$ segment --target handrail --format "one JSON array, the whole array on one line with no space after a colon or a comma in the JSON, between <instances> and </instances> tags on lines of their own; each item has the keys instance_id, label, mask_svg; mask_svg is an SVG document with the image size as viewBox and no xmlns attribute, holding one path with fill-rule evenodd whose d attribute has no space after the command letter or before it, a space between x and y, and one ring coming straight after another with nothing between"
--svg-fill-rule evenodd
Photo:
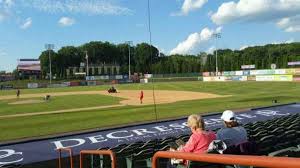
<instances>
[{"instance_id":1,"label":"handrail","mask_svg":"<svg viewBox=\"0 0 300 168\"><path fill-rule=\"evenodd\" d=\"M112 152L114 151L108 150L82 150L80 153L80 168L83 168L83 156L87 154L100 155L108 155L111 157L112 165L111 163L112 168L116 168L116 157L114 153Z\"/></svg>"},{"instance_id":2,"label":"handrail","mask_svg":"<svg viewBox=\"0 0 300 168\"><path fill-rule=\"evenodd\" d=\"M279 157L257 156L238 155L216 154L196 154L192 153L174 152L160 151L155 153L152 160L152 168L156 168L157 166L157 159L160 158L171 158L182 159L186 160L203 162L233 165L245 165L262 167L271 168L280 168L284 167L295 168L299 168L300 166L300 159L298 158Z\"/></svg>"},{"instance_id":3,"label":"handrail","mask_svg":"<svg viewBox=\"0 0 300 168\"><path fill-rule=\"evenodd\" d=\"M73 159L72 155L73 157L72 149L70 148L61 148L57 149L59 153L59 159L58 160L59 168L63 168L61 166L61 155L62 151L64 151L69 152L70 158L70 168L73 168Z\"/></svg>"}]
</instances>

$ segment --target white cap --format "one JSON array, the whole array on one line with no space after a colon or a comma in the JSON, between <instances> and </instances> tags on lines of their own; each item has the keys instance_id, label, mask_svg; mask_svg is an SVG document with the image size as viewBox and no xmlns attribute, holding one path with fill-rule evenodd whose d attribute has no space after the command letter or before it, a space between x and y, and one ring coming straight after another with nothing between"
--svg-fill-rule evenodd
<instances>
[{"instance_id":1,"label":"white cap","mask_svg":"<svg viewBox=\"0 0 300 168\"><path fill-rule=\"evenodd\" d=\"M230 122L235 121L235 116L234 112L230 110L225 110L227 111L224 111L221 117L221 119L227 122Z\"/></svg>"}]
</instances>

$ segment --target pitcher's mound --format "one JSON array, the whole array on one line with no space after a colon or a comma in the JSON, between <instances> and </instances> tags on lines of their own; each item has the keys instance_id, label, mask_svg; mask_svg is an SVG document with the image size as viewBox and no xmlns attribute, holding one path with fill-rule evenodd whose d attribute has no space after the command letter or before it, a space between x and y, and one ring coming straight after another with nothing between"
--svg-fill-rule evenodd
<instances>
[{"instance_id":1,"label":"pitcher's mound","mask_svg":"<svg viewBox=\"0 0 300 168\"><path fill-rule=\"evenodd\" d=\"M199 92L185 91L180 91L160 90L155 90L154 93L156 104L174 103L174 102L190 100L208 99L213 98L227 97L228 96L224 96L210 93ZM144 94L143 104L140 104L140 100L139 99L141 90L120 90L119 93L108 93L105 91L101 91L100 93L105 95L114 96L127 99L120 102L121 104L130 105L146 105L153 104L153 94L152 90L143 90Z\"/></svg>"},{"instance_id":2,"label":"pitcher's mound","mask_svg":"<svg viewBox=\"0 0 300 168\"><path fill-rule=\"evenodd\" d=\"M24 104L34 104L39 103L43 103L46 101L40 100L30 99L28 100L22 100L9 103L7 103L11 105Z\"/></svg>"}]
</instances>

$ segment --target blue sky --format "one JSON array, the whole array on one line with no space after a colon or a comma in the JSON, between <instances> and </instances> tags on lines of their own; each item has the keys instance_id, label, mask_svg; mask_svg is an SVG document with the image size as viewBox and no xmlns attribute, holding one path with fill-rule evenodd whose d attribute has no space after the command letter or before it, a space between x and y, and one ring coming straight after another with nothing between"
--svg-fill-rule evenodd
<instances>
[{"instance_id":1,"label":"blue sky","mask_svg":"<svg viewBox=\"0 0 300 168\"><path fill-rule=\"evenodd\" d=\"M109 41L115 43L120 43L130 40L136 43L149 42L147 23L147 0L0 0L0 70L11 71L16 68L17 59L24 58L38 58L46 43L55 43L55 50L67 45L73 45L77 46L90 41ZM217 48L223 48L240 49L249 46L273 43L287 43L300 41L300 0L150 0L151 6L152 38L153 44L166 54L194 54L201 51L212 52L217 46L212 34L221 33L222 38L218 39Z\"/></svg>"}]
</instances>

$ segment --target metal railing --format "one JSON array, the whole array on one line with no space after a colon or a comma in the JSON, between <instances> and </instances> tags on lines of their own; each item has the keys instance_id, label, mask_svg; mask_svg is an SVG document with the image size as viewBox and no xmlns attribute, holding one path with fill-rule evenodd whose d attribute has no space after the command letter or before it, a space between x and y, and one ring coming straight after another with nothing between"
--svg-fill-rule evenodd
<instances>
[{"instance_id":1,"label":"metal railing","mask_svg":"<svg viewBox=\"0 0 300 168\"><path fill-rule=\"evenodd\" d=\"M61 164L62 156L62 151L68 152L70 157L70 168L73 168L73 153L71 148L59 148L61 149L57 149L59 153L58 166L60 168L62 168Z\"/></svg>"},{"instance_id":2,"label":"metal railing","mask_svg":"<svg viewBox=\"0 0 300 168\"><path fill-rule=\"evenodd\" d=\"M82 150L80 153L80 168L84 168L83 164L85 163L83 161L84 155L109 155L111 159L112 163L111 161L111 166L112 168L116 168L116 157L114 153L112 152L114 151L108 150Z\"/></svg>"},{"instance_id":3,"label":"metal railing","mask_svg":"<svg viewBox=\"0 0 300 168\"><path fill-rule=\"evenodd\" d=\"M191 161L195 161L209 163L213 163L230 165L234 165L255 166L269 168L281 168L285 167L292 168L300 168L300 158L277 157L257 156L238 155L216 154L196 154L192 153L174 152L160 151L155 153L152 160L152 168L157 168L157 162L158 158L169 158L182 159Z\"/></svg>"}]
</instances>

